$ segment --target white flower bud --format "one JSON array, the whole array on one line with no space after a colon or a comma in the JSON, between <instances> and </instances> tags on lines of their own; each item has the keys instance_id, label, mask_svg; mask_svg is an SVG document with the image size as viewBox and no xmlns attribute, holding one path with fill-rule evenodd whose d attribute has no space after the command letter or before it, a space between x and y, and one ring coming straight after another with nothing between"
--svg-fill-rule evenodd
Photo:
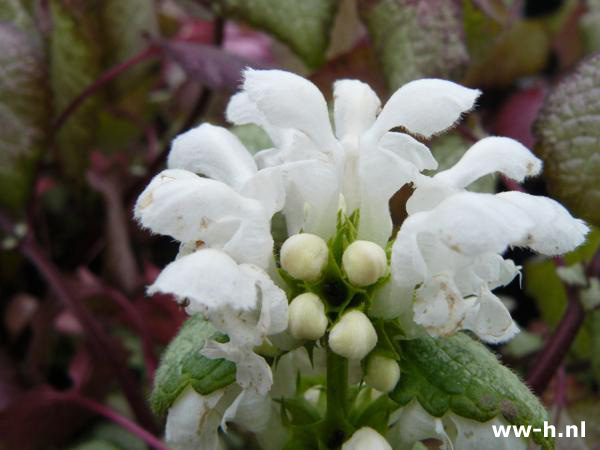
<instances>
[{"instance_id":1,"label":"white flower bud","mask_svg":"<svg viewBox=\"0 0 600 450\"><path fill-rule=\"evenodd\" d=\"M395 360L379 355L375 355L368 360L366 375L364 379L367 385L379 391L384 393L392 391L398 382L400 377L400 368L398 364Z\"/></svg>"},{"instance_id":2,"label":"white flower bud","mask_svg":"<svg viewBox=\"0 0 600 450\"><path fill-rule=\"evenodd\" d=\"M340 320L333 327L329 335L329 347L336 353L349 359L361 360L374 348L377 342L377 335L375 329L366 315L360 311L355 310L345 313Z\"/></svg>"},{"instance_id":3,"label":"white flower bud","mask_svg":"<svg viewBox=\"0 0 600 450\"><path fill-rule=\"evenodd\" d=\"M290 237L282 244L280 255L280 260L282 268L292 276L297 279L310 282L318 280L322 274L324 269L327 264L329 250L325 241L320 237L313 234L305 233L300 233Z\"/></svg>"},{"instance_id":4,"label":"white flower bud","mask_svg":"<svg viewBox=\"0 0 600 450\"><path fill-rule=\"evenodd\" d=\"M357 240L347 247L342 257L342 266L351 283L358 286L368 286L374 283L380 278L385 275L387 268L387 258L384 249L374 243L369 241Z\"/></svg>"},{"instance_id":5,"label":"white flower bud","mask_svg":"<svg viewBox=\"0 0 600 450\"><path fill-rule=\"evenodd\" d=\"M351 438L342 445L342 450L363 450L367 449L372 450L392 450L392 448L385 438L376 431L369 427L362 427L353 434Z\"/></svg>"},{"instance_id":6,"label":"white flower bud","mask_svg":"<svg viewBox=\"0 0 600 450\"><path fill-rule=\"evenodd\" d=\"M300 339L317 340L325 334L328 323L323 303L318 296L312 293L304 293L294 298L288 308L288 314L289 320L288 324L290 332L294 337Z\"/></svg>"}]
</instances>

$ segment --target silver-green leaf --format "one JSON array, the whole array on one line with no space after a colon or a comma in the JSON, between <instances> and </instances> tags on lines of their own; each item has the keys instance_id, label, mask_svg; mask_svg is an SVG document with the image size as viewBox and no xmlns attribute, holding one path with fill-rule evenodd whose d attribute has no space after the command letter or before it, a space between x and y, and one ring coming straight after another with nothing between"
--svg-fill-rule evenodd
<instances>
[{"instance_id":1,"label":"silver-green leaf","mask_svg":"<svg viewBox=\"0 0 600 450\"><path fill-rule=\"evenodd\" d=\"M502 415L510 424L543 428L544 422L548 420L547 412L539 401L513 372L501 364L497 359L485 346L462 333L458 333L450 337L444 338L425 337L401 342L399 345L402 356L401 365L403 372L396 388L391 394L391 398L403 406L415 398L432 416L440 417L450 410L463 417L483 422ZM553 449L553 439L534 432L531 438L544 449Z\"/></svg>"},{"instance_id":2,"label":"silver-green leaf","mask_svg":"<svg viewBox=\"0 0 600 450\"><path fill-rule=\"evenodd\" d=\"M207 339L222 340L226 337L220 333L199 314L189 317L177 335L171 342L163 354L160 365L155 375L154 386L150 398L150 403L154 411L160 415L164 415L182 391L191 385L193 389L201 395L205 395L227 386L235 381L236 369L234 363L223 359L209 359L201 355L200 351L203 347Z\"/></svg>"},{"instance_id":3,"label":"silver-green leaf","mask_svg":"<svg viewBox=\"0 0 600 450\"><path fill-rule=\"evenodd\" d=\"M435 77L455 79L460 77L465 67L468 57L463 32L458 2L442 0L424 0L416 2L411 0L373 0L359 3L361 16L368 29L371 38L381 63L390 88L394 89L411 80L426 77Z\"/></svg>"},{"instance_id":4,"label":"silver-green leaf","mask_svg":"<svg viewBox=\"0 0 600 450\"><path fill-rule=\"evenodd\" d=\"M560 82L547 98L534 126L534 130L537 140L535 151L544 161L545 167L544 171L550 192L576 215L597 225L600 223L600 182L600 154L599 150L600 143L600 54L583 61L573 74Z\"/></svg>"},{"instance_id":5,"label":"silver-green leaf","mask_svg":"<svg viewBox=\"0 0 600 450\"><path fill-rule=\"evenodd\" d=\"M35 36L10 23L0 23L0 124L0 198L0 204L16 209L23 205L30 191L35 165L42 151L47 132L49 115L49 101L45 60L41 49Z\"/></svg>"}]
</instances>

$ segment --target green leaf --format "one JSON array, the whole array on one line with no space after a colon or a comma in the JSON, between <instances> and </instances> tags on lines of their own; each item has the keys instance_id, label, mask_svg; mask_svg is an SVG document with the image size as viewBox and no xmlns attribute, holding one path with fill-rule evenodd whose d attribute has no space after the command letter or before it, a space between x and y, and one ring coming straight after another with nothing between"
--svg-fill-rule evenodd
<instances>
[{"instance_id":1,"label":"green leaf","mask_svg":"<svg viewBox=\"0 0 600 450\"><path fill-rule=\"evenodd\" d=\"M441 0L425 0L417 2L410 0L373 0L359 3L361 16L366 25L390 88L395 89L407 82L417 78L430 77L451 78L456 79L460 77L468 58L462 30L459 7L456 2Z\"/></svg>"},{"instance_id":2,"label":"green leaf","mask_svg":"<svg viewBox=\"0 0 600 450\"><path fill-rule=\"evenodd\" d=\"M598 158L598 143L600 139L600 128L597 123L600 112L600 54L584 61L573 74L560 82L547 98L534 125L534 132L537 138L536 152L541 156L545 163L545 174L550 192L575 214L595 224L600 225L600 210L598 206L600 199L600 158Z\"/></svg>"},{"instance_id":3,"label":"green leaf","mask_svg":"<svg viewBox=\"0 0 600 450\"><path fill-rule=\"evenodd\" d=\"M205 395L227 386L235 381L236 368L234 363L223 359L209 359L201 355L200 351L207 339L223 340L224 336L216 331L214 327L198 314L187 319L179 333L171 342L163 354L161 363L156 373L153 390L150 397L150 403L154 411L160 415L164 415L182 391L189 385L201 395Z\"/></svg>"},{"instance_id":4,"label":"green leaf","mask_svg":"<svg viewBox=\"0 0 600 450\"><path fill-rule=\"evenodd\" d=\"M270 33L286 44L311 68L315 68L323 64L329 41L329 30L332 25L337 6L337 0L226 0L216 1L212 1L217 12L229 18L237 19Z\"/></svg>"},{"instance_id":5,"label":"green leaf","mask_svg":"<svg viewBox=\"0 0 600 450\"><path fill-rule=\"evenodd\" d=\"M273 147L273 144L271 140L264 130L258 126L253 124L248 124L246 125L239 125L230 127L229 130L238 137L238 138L244 145L248 149L250 153L255 154L259 151Z\"/></svg>"},{"instance_id":6,"label":"green leaf","mask_svg":"<svg viewBox=\"0 0 600 450\"><path fill-rule=\"evenodd\" d=\"M425 337L401 342L402 358L401 365L403 372L399 383L390 396L403 406L415 398L431 415L439 417L450 411L467 418L483 422L501 415L512 425L530 425L534 428L543 428L544 421L548 419L546 411L538 400L512 371L500 364L495 355L488 350L485 346L462 333L458 333L453 336L446 338ZM532 438L545 450L553 447L553 439L543 437L543 433L533 433Z\"/></svg>"},{"instance_id":7,"label":"green leaf","mask_svg":"<svg viewBox=\"0 0 600 450\"><path fill-rule=\"evenodd\" d=\"M508 85L518 78L536 73L544 69L550 54L551 46L551 40L546 20L527 20L515 22L503 17L508 15L507 11L499 15L506 19L501 23L495 20L476 7L472 1L464 0L464 25L466 40L471 60L464 80L466 84L480 86Z\"/></svg>"},{"instance_id":8,"label":"green leaf","mask_svg":"<svg viewBox=\"0 0 600 450\"><path fill-rule=\"evenodd\" d=\"M97 79L101 71L100 60L100 40L97 35L96 24L94 20L96 11L90 6L85 7L78 3L81 8L67 7L67 3L60 0L51 0L50 5L52 24L50 36L50 77L54 103L54 114L57 118L72 101ZM88 154L94 141L99 100L98 95L92 95L85 100L67 120L56 136L56 142L60 150L61 162L67 174L74 178L82 178L86 167Z\"/></svg>"},{"instance_id":9,"label":"green leaf","mask_svg":"<svg viewBox=\"0 0 600 450\"><path fill-rule=\"evenodd\" d=\"M585 51L588 54L592 54L600 50L600 0L587 0L587 11L581 18L579 24L582 34Z\"/></svg>"},{"instance_id":10,"label":"green leaf","mask_svg":"<svg viewBox=\"0 0 600 450\"><path fill-rule=\"evenodd\" d=\"M44 57L35 37L8 23L0 23L0 125L0 189L0 204L16 209L23 205L29 195L35 166L43 148L45 141L49 116L49 98Z\"/></svg>"},{"instance_id":11,"label":"green leaf","mask_svg":"<svg viewBox=\"0 0 600 450\"><path fill-rule=\"evenodd\" d=\"M317 409L303 397L286 399L282 398L280 402L282 410L282 414L285 414L284 420L289 420L289 423L295 426L300 426L313 424L321 420L321 415Z\"/></svg>"},{"instance_id":12,"label":"green leaf","mask_svg":"<svg viewBox=\"0 0 600 450\"><path fill-rule=\"evenodd\" d=\"M31 34L40 44L39 35L36 26L29 12L21 0L3 0L0 4L0 21L10 23L21 30Z\"/></svg>"},{"instance_id":13,"label":"green leaf","mask_svg":"<svg viewBox=\"0 0 600 450\"><path fill-rule=\"evenodd\" d=\"M150 39L158 35L158 24L154 1L150 0L103 0L102 5L102 24L105 31L108 62L111 66L121 63L137 54L149 46ZM121 92L127 92L134 88L139 81L146 73L150 63L136 65L116 80ZM147 96L148 87L143 91Z\"/></svg>"}]
</instances>

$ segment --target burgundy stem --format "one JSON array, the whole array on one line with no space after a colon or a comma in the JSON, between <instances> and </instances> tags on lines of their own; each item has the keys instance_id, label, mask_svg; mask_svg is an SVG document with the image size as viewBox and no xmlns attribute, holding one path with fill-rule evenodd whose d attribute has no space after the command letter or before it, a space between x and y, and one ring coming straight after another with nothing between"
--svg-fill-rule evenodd
<instances>
[{"instance_id":1,"label":"burgundy stem","mask_svg":"<svg viewBox=\"0 0 600 450\"><path fill-rule=\"evenodd\" d=\"M147 443L148 445L157 450L169 450L167 446L158 438L129 419L121 415L112 409L92 399L83 396L77 393L66 395L66 398L80 405L89 410L107 418L138 437Z\"/></svg>"},{"instance_id":2,"label":"burgundy stem","mask_svg":"<svg viewBox=\"0 0 600 450\"><path fill-rule=\"evenodd\" d=\"M144 397L141 392L138 382L127 367L123 350L120 346L104 329L83 304L76 299L69 290L58 268L50 261L39 247L31 233L31 227L29 227L29 233L21 242L19 248L28 261L38 270L56 296L77 318L83 327L92 350L100 360L104 360L108 368L113 371L136 417L143 426L151 430L157 430L157 425ZM8 233L12 233L14 226L7 216L0 212L0 226Z\"/></svg>"},{"instance_id":3,"label":"burgundy stem","mask_svg":"<svg viewBox=\"0 0 600 450\"><path fill-rule=\"evenodd\" d=\"M578 288L566 285L568 300L567 308L560 322L554 332L547 341L539 353L527 380L530 387L537 395L541 395L547 386L566 355L580 328L583 323L585 316L585 312L579 300L579 292Z\"/></svg>"},{"instance_id":4,"label":"burgundy stem","mask_svg":"<svg viewBox=\"0 0 600 450\"><path fill-rule=\"evenodd\" d=\"M80 106L83 101L103 86L130 68L158 54L160 49L157 46L151 45L139 53L117 65L109 69L103 73L68 105L56 120L53 126L55 132L59 130L72 113Z\"/></svg>"}]
</instances>

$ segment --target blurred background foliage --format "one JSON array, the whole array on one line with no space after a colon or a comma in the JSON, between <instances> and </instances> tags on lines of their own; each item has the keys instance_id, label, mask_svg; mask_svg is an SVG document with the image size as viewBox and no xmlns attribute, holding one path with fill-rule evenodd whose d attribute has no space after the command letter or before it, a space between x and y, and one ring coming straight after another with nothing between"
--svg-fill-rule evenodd
<instances>
[{"instance_id":1,"label":"blurred background foliage","mask_svg":"<svg viewBox=\"0 0 600 450\"><path fill-rule=\"evenodd\" d=\"M444 169L457 160L473 141L489 134L511 136L533 149L545 162L544 176L520 186L498 177L483 178L473 189L487 191L521 188L533 193L551 195L594 226L600 223L600 0L0 0L0 285L2 325L0 335L0 449L136 449L158 444L162 426L149 410L147 400L158 356L184 320L184 314L169 297L145 297L144 288L176 253L175 243L140 231L130 217L133 201L152 176L163 167L171 138L203 120L223 124L223 107L240 82L240 72L245 66L283 68L306 75L329 96L333 80L356 77L370 84L384 99L403 83L419 77L441 77L484 90L479 107L455 130L428 143ZM587 439L558 440L557 448L597 448L600 441L600 342L599 231L594 231L585 247L558 260L542 260L516 249L509 255L524 266L523 277L504 290L524 331L501 351L504 362L532 380L541 354L558 351L558 362L537 386L558 424L587 419ZM251 125L232 129L253 152L270 146L267 136ZM396 225L402 223L409 186L392 198L391 208ZM248 448L251 439L240 430L239 438L228 443L233 448Z\"/></svg>"}]
</instances>

